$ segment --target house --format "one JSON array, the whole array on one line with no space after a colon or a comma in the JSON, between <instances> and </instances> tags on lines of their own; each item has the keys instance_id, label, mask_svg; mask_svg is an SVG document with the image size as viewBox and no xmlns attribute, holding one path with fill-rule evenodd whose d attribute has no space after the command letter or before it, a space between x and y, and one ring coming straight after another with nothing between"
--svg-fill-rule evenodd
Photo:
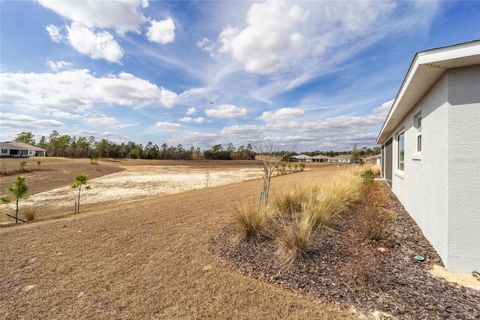
<instances>
[{"instance_id":1,"label":"house","mask_svg":"<svg viewBox=\"0 0 480 320\"><path fill-rule=\"evenodd\" d=\"M30 145L25 143L19 142L0 142L0 157L21 157L19 158L27 157L42 156L46 156L46 151L45 149Z\"/></svg>"},{"instance_id":2,"label":"house","mask_svg":"<svg viewBox=\"0 0 480 320\"><path fill-rule=\"evenodd\" d=\"M334 158L328 156L322 155L316 155L318 156L314 156L310 159L312 159L312 162L322 162L320 163L332 162L330 161Z\"/></svg>"},{"instance_id":3,"label":"house","mask_svg":"<svg viewBox=\"0 0 480 320\"><path fill-rule=\"evenodd\" d=\"M366 157L361 160L365 163L366 163L378 165L381 165L381 155L373 155L375 156Z\"/></svg>"},{"instance_id":4,"label":"house","mask_svg":"<svg viewBox=\"0 0 480 320\"><path fill-rule=\"evenodd\" d=\"M299 154L301 155L297 155L290 157L291 161L304 162L312 162L312 157L308 156L309 155Z\"/></svg>"},{"instance_id":5,"label":"house","mask_svg":"<svg viewBox=\"0 0 480 320\"><path fill-rule=\"evenodd\" d=\"M452 271L469 272L480 269L480 40L421 52L416 54L392 105L377 139L377 143L382 145L382 175L395 194L422 230L425 236L437 251L448 269Z\"/></svg>"},{"instance_id":6,"label":"house","mask_svg":"<svg viewBox=\"0 0 480 320\"><path fill-rule=\"evenodd\" d=\"M348 155L339 155L337 156L332 158L330 162L339 163L350 163L351 161L350 156Z\"/></svg>"}]
</instances>

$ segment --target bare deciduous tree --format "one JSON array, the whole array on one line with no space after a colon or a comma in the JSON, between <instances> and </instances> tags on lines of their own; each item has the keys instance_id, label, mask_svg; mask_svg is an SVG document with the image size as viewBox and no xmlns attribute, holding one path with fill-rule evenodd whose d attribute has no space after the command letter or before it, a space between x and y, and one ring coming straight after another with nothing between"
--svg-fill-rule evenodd
<instances>
[{"instance_id":1,"label":"bare deciduous tree","mask_svg":"<svg viewBox=\"0 0 480 320\"><path fill-rule=\"evenodd\" d=\"M256 159L262 161L262 165L261 169L263 173L263 189L261 195L261 201L266 204L268 200L270 189L271 179L273 175L275 169L283 159L286 156L295 148L288 148L288 151L281 150L278 143L271 139L261 141L259 144L252 144L254 147L257 154Z\"/></svg>"}]
</instances>

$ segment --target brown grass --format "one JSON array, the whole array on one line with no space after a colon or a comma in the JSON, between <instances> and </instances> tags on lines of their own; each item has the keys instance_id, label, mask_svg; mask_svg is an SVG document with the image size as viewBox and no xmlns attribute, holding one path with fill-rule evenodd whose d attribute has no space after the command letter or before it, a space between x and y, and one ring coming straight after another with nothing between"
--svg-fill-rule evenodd
<instances>
[{"instance_id":1,"label":"brown grass","mask_svg":"<svg viewBox=\"0 0 480 320\"><path fill-rule=\"evenodd\" d=\"M0 268L0 318L5 319L232 319L353 319L348 311L304 297L285 289L249 278L220 264L211 249L212 238L231 221L231 212L225 204L258 197L263 182L258 180L126 203L119 202L108 204L94 213L87 213L57 220L44 221L11 228L0 228L0 248L6 248L1 251ZM315 178L320 179L337 169L329 168L275 178L272 182L273 190L278 192L287 184L300 184ZM23 293L23 288L35 284L32 290Z\"/></svg>"}]
</instances>

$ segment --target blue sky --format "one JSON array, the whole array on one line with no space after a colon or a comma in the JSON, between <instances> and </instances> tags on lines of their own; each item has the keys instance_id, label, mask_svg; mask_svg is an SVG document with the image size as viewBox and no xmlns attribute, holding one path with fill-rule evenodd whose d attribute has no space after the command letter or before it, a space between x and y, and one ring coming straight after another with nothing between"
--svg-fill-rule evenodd
<instances>
[{"instance_id":1,"label":"blue sky","mask_svg":"<svg viewBox=\"0 0 480 320\"><path fill-rule=\"evenodd\" d=\"M38 1L1 1L1 22L0 139L9 140L22 130L32 131L40 137L56 130L63 134L90 136L114 140L192 145L206 147L219 143L232 142L237 145L273 138L298 150L338 150L350 148L354 145L371 146L415 53L424 50L480 38L480 2L392 1L360 2L282 2L278 1L256 2L194 1L154 2L146 0L122 1Z\"/></svg>"}]
</instances>

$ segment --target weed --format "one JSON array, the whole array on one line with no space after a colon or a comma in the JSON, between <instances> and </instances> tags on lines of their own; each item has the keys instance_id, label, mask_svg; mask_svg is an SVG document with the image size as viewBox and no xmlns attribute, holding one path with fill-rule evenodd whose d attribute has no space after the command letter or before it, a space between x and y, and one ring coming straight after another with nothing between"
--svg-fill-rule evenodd
<instances>
[{"instance_id":1,"label":"weed","mask_svg":"<svg viewBox=\"0 0 480 320\"><path fill-rule=\"evenodd\" d=\"M23 214L27 222L28 221L33 221L35 218L36 214L36 210L34 206L32 204L31 206L27 206L23 208Z\"/></svg>"},{"instance_id":2,"label":"weed","mask_svg":"<svg viewBox=\"0 0 480 320\"><path fill-rule=\"evenodd\" d=\"M27 162L25 161L20 161L19 166L20 166L20 170L24 172L27 170Z\"/></svg>"}]
</instances>

